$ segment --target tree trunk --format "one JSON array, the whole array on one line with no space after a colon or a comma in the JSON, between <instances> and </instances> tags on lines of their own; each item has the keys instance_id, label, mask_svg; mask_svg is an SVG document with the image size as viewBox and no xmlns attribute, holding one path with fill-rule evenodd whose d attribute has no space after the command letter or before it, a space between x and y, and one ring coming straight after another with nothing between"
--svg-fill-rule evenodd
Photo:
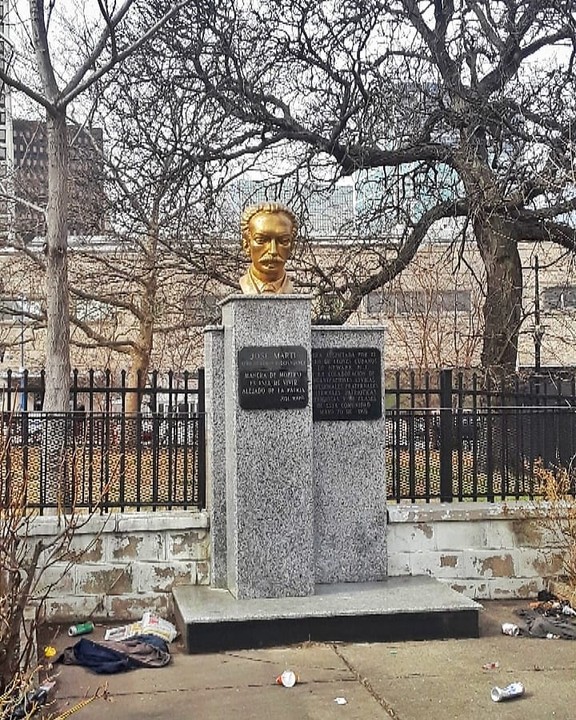
<instances>
[{"instance_id":1,"label":"tree trunk","mask_svg":"<svg viewBox=\"0 0 576 720\"><path fill-rule=\"evenodd\" d=\"M141 303L139 323L139 338L130 355L130 365L127 382L129 388L137 388L138 392L128 392L126 398L126 444L131 445L144 437L142 424L138 434L138 422L142 423L141 406L142 392L146 386L148 372L153 344L156 297L158 286L156 263L157 257L157 223L153 222L149 230L149 242L147 248L148 268L143 283L144 290Z\"/></svg>"},{"instance_id":2,"label":"tree trunk","mask_svg":"<svg viewBox=\"0 0 576 720\"><path fill-rule=\"evenodd\" d=\"M522 309L522 269L516 241L509 236L504 230L503 224L493 217L478 217L474 223L474 230L478 246L483 259L486 273L486 295L484 305L484 320L485 324L483 346L481 358L483 367L492 370L498 369L507 373L514 372L516 368L518 341Z\"/></svg>"},{"instance_id":3,"label":"tree trunk","mask_svg":"<svg viewBox=\"0 0 576 720\"><path fill-rule=\"evenodd\" d=\"M131 351L130 362L130 366L127 377L127 387L137 389L141 392L128 392L126 398L126 415L134 415L141 411L140 402L142 394L141 391L145 388L150 359L150 350L145 350L138 348Z\"/></svg>"},{"instance_id":4,"label":"tree trunk","mask_svg":"<svg viewBox=\"0 0 576 720\"><path fill-rule=\"evenodd\" d=\"M67 412L69 408L70 374L69 329L69 299L67 253L68 231L68 189L67 182L69 163L66 117L64 113L56 115L49 115L47 121L48 147L47 157L48 163L48 191L47 228L45 249L46 257L45 287L46 293L47 326L45 368L46 376L44 403L43 410L49 412Z\"/></svg>"},{"instance_id":5,"label":"tree trunk","mask_svg":"<svg viewBox=\"0 0 576 720\"><path fill-rule=\"evenodd\" d=\"M151 330L149 334L149 344L145 347L139 346L132 350L130 360L130 366L127 378L127 386L136 390L126 393L125 412L125 442L128 447L133 447L143 439L143 425L141 411L142 392L146 386L147 377L150 361L150 356L153 335ZM143 335L143 330L141 326L141 340Z\"/></svg>"},{"instance_id":6,"label":"tree trunk","mask_svg":"<svg viewBox=\"0 0 576 720\"><path fill-rule=\"evenodd\" d=\"M498 369L507 372L515 372L518 349L518 337L522 315L522 265L516 242L504 231L503 224L493 217L487 218L480 218L474 221L474 230L486 272L486 297L484 303L484 342L482 350L482 366L487 369Z\"/></svg>"},{"instance_id":7,"label":"tree trunk","mask_svg":"<svg viewBox=\"0 0 576 720\"><path fill-rule=\"evenodd\" d=\"M47 122L48 149L47 153L48 169L48 197L46 242L45 246L46 262L45 280L47 323L45 367L45 390L43 410L47 414L45 438L44 501L61 509L72 504L72 494L68 485L68 472L66 450L67 423L65 415L69 410L70 384L69 319L69 297L67 255L68 231L68 186L67 182L69 166L68 141L65 113L48 115Z\"/></svg>"},{"instance_id":8,"label":"tree trunk","mask_svg":"<svg viewBox=\"0 0 576 720\"><path fill-rule=\"evenodd\" d=\"M155 309L157 301L158 281L157 259L158 239L158 203L156 203L148 230L148 242L146 248L147 268L143 280L143 292L141 302L139 322L139 338L130 355L130 366L128 376L128 386L134 388L143 389L146 385L147 378L153 345L155 317ZM126 400L126 410L127 414L140 412L141 393L129 393Z\"/></svg>"}]
</instances>

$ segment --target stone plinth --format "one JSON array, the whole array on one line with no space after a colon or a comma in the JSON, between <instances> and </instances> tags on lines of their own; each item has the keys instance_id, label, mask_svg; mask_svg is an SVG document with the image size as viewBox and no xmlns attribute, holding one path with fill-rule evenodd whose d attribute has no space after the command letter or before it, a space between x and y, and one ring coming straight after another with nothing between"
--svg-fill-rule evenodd
<instances>
[{"instance_id":1,"label":"stone plinth","mask_svg":"<svg viewBox=\"0 0 576 720\"><path fill-rule=\"evenodd\" d=\"M384 334L382 328L325 326L312 328L312 351L333 349L336 377L343 364L349 367L340 372L340 377L349 375L350 400L346 396L346 386L338 397L339 406L333 414L346 414L347 409L359 411L354 419L324 420L316 419L313 426L313 441L315 577L317 583L366 582L382 580L387 576L386 524L385 435L384 408L379 417L368 417L376 410L368 401L374 397L374 372L380 372L379 384L383 390L383 368ZM363 370L363 356L370 357L371 364L368 370ZM351 354L357 361L353 368L348 358ZM367 419L362 419L361 412L367 412ZM335 380L339 387L344 384Z\"/></svg>"},{"instance_id":2,"label":"stone plinth","mask_svg":"<svg viewBox=\"0 0 576 720\"><path fill-rule=\"evenodd\" d=\"M224 354L224 332L222 327L206 327L205 332L205 388L206 428L206 488L207 508L210 514L211 560L210 574L212 587L227 588L227 549L226 526L226 458L225 403Z\"/></svg>"},{"instance_id":3,"label":"stone plinth","mask_svg":"<svg viewBox=\"0 0 576 720\"><path fill-rule=\"evenodd\" d=\"M226 483L226 541L227 588L237 598L306 596L314 592L311 370L310 298L295 295L243 296L229 297L222 305L224 344L224 372ZM300 406L289 393L291 365L288 359L285 371L269 371L269 361L281 356L286 349L292 348L305 369L307 404ZM287 406L261 409L269 401L276 402L286 385Z\"/></svg>"},{"instance_id":4,"label":"stone plinth","mask_svg":"<svg viewBox=\"0 0 576 720\"><path fill-rule=\"evenodd\" d=\"M314 596L297 599L260 599L234 600L228 592L208 587L180 586L174 588L176 622L188 653L199 653L316 641L321 642L393 642L418 639L479 637L478 614L482 606L430 577L388 578L380 583L341 584L317 586Z\"/></svg>"}]
</instances>

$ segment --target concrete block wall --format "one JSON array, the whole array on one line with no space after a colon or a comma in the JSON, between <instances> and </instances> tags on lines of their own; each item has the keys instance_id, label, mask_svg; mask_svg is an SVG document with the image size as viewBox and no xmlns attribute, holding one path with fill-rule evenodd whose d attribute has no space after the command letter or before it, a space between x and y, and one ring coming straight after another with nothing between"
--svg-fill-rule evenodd
<instances>
[{"instance_id":1,"label":"concrete block wall","mask_svg":"<svg viewBox=\"0 0 576 720\"><path fill-rule=\"evenodd\" d=\"M53 621L69 622L89 617L95 620L138 620L146 610L156 611L166 618L172 611L172 586L179 584L209 584L209 547L208 518L206 513L191 511L174 512L113 514L94 517L75 531L70 550L78 555L78 562L69 563L63 558L49 567L42 573L35 596L47 592L46 617ZM48 541L59 532L58 517L36 517L30 524L27 534L29 543L33 544L40 540Z\"/></svg>"},{"instance_id":2,"label":"concrete block wall","mask_svg":"<svg viewBox=\"0 0 576 720\"><path fill-rule=\"evenodd\" d=\"M38 591L55 582L48 594L46 617L53 621L70 622L88 617L118 622L139 619L145 610L153 610L168 618L172 611L172 586L179 584L209 584L209 519L206 512L173 512L160 513L134 513L95 517L77 531L71 549L83 553L78 562L72 565L63 561L54 564L43 575ZM561 555L557 540L542 522L542 510L528 504L453 503L429 505L389 504L388 509L388 575L431 575L476 600L534 597L561 570ZM54 517L35 518L29 529L29 541L47 540L58 531L58 519Z\"/></svg>"},{"instance_id":3,"label":"concrete block wall","mask_svg":"<svg viewBox=\"0 0 576 720\"><path fill-rule=\"evenodd\" d=\"M562 568L561 552L555 533L542 522L542 509L527 503L454 503L429 505L389 505L388 550L390 576L413 575L429 575L445 582L455 589L474 599L505 599L534 597Z\"/></svg>"}]
</instances>

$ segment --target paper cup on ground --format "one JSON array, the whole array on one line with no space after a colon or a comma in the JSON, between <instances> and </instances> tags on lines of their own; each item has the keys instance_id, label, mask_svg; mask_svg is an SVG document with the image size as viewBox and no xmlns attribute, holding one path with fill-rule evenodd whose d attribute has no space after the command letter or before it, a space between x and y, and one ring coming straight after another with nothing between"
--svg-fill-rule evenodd
<instances>
[{"instance_id":1,"label":"paper cup on ground","mask_svg":"<svg viewBox=\"0 0 576 720\"><path fill-rule=\"evenodd\" d=\"M298 676L294 672L290 670L286 670L280 675L276 679L276 683L285 687L293 687L298 681Z\"/></svg>"}]
</instances>

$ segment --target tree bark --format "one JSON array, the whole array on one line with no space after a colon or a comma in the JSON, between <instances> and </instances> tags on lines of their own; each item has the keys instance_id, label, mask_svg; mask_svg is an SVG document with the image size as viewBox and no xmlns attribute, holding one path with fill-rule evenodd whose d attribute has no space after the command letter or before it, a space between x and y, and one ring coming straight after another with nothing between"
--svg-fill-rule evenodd
<instances>
[{"instance_id":1,"label":"tree bark","mask_svg":"<svg viewBox=\"0 0 576 720\"><path fill-rule=\"evenodd\" d=\"M68 221L68 189L69 157L66 116L63 112L48 114L47 121L48 153L48 194L47 227L45 249L46 258L45 285L47 309L44 410L46 414L46 461L44 481L44 501L58 508L71 507L73 500L68 475L66 445L67 423L65 413L69 412L70 382L68 258L67 253Z\"/></svg>"},{"instance_id":2,"label":"tree bark","mask_svg":"<svg viewBox=\"0 0 576 720\"><path fill-rule=\"evenodd\" d=\"M69 411L70 366L69 301L67 243L68 229L67 225L69 157L66 118L65 113L48 115L47 122L48 148L48 198L46 242L45 246L46 262L45 283L47 310L46 362L46 389L43 410L52 413L60 413Z\"/></svg>"},{"instance_id":3,"label":"tree bark","mask_svg":"<svg viewBox=\"0 0 576 720\"><path fill-rule=\"evenodd\" d=\"M522 312L522 271L521 262L516 241L506 233L503 224L495 217L478 217L474 222L475 237L483 260L486 273L486 293L483 312L485 325L481 359L483 367L492 370L501 370L507 373L516 371L518 339Z\"/></svg>"},{"instance_id":4,"label":"tree bark","mask_svg":"<svg viewBox=\"0 0 576 720\"><path fill-rule=\"evenodd\" d=\"M139 322L139 337L130 354L130 367L128 375L129 387L143 389L146 385L154 337L155 316L158 288L158 239L159 233L158 226L159 202L156 200L149 224L147 241L145 251L146 271L142 280L142 286L143 290L141 300ZM140 412L141 392L128 394L126 402L126 412L131 415Z\"/></svg>"}]
</instances>

